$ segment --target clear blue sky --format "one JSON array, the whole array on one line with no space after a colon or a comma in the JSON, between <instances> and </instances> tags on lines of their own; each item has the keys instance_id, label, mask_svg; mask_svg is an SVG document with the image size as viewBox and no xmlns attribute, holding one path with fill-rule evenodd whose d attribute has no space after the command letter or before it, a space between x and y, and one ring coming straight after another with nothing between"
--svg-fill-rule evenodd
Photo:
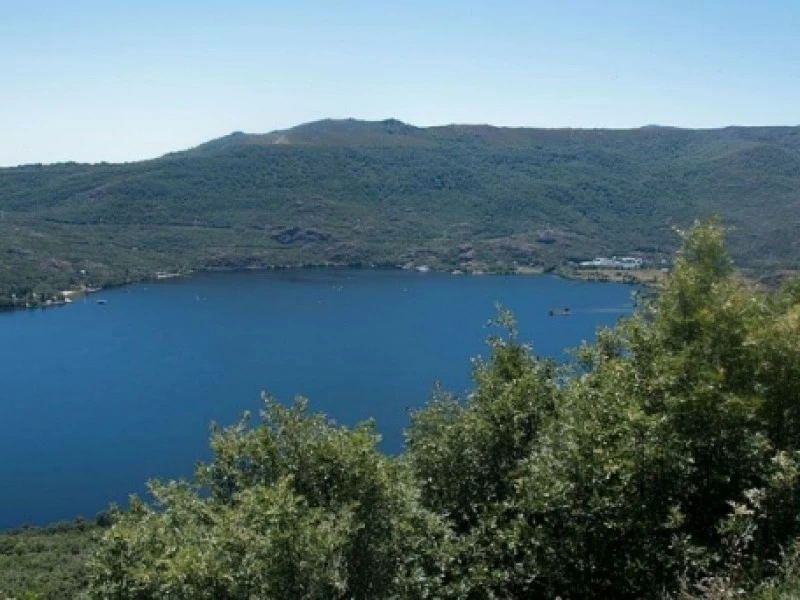
<instances>
[{"instance_id":1,"label":"clear blue sky","mask_svg":"<svg viewBox=\"0 0 800 600\"><path fill-rule=\"evenodd\" d=\"M0 165L71 160L94 162L136 160L191 146L235 130L264 132L326 117L395 118L418 125L460 122L552 127L633 127L653 123L692 127L800 123L800 1L613 0L443 1L240 1L170 0L125 2L82 0L3 1L0 7Z\"/></svg>"}]
</instances>

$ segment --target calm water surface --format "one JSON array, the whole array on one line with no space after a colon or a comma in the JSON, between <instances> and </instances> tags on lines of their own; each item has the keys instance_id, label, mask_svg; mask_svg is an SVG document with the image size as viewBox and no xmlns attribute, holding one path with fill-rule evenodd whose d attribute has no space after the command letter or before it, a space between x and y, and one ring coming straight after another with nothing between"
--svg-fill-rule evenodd
<instances>
[{"instance_id":1,"label":"calm water surface","mask_svg":"<svg viewBox=\"0 0 800 600\"><path fill-rule=\"evenodd\" d=\"M515 277L509 276L462 277L394 271L308 270L280 272L206 275L186 280L137 285L98 294L63 308L0 314L0 424L0 527L49 522L82 514L91 516L112 500L123 502L149 478L190 475L195 461L207 458L208 422L233 423L244 409L259 410L261 389L285 401L299 394L310 398L312 407L347 425L374 416L388 452L400 451L407 408L424 404L435 381L460 394L469 388L469 358L486 352L487 319L494 317L497 300L517 313L522 340L534 342L536 353L562 357L561 350L592 337L595 326L611 323L631 310L630 286L570 281L544 276ZM548 309L569 306L574 314L568 318L547 317Z\"/></svg>"}]
</instances>

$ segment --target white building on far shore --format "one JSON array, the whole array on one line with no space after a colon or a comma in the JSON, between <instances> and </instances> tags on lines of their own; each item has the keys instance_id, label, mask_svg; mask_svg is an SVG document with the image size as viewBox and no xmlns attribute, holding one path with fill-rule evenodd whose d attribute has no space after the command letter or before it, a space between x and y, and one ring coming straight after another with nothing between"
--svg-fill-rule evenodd
<instances>
[{"instance_id":1,"label":"white building on far shore","mask_svg":"<svg viewBox=\"0 0 800 600\"><path fill-rule=\"evenodd\" d=\"M592 260L579 262L579 266L583 267L596 268L632 269L638 269L642 268L644 262L643 259L636 257L620 257L614 256L610 258L598 257Z\"/></svg>"}]
</instances>

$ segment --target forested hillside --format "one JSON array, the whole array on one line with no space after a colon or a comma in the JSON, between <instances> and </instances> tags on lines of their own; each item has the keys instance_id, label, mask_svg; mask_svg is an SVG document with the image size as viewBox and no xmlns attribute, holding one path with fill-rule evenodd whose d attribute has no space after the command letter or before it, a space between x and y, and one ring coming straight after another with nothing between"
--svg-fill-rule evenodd
<instances>
[{"instance_id":1,"label":"forested hillside","mask_svg":"<svg viewBox=\"0 0 800 600\"><path fill-rule=\"evenodd\" d=\"M409 263L467 270L508 269L517 266L551 266L604 254L632 254L658 260L674 251L673 225L685 226L695 218L718 213L731 228L731 248L740 266L762 269L796 268L800 262L797 215L800 208L800 127L766 127L693 130L653 127L630 130L556 130L461 126L419 128L396 121L370 122L349 120L318 122L264 135L233 134L192 149L153 160L123 164L63 164L0 169L0 301L86 285L104 285L151 277L158 271L319 264L401 265Z\"/></svg>"}]
</instances>

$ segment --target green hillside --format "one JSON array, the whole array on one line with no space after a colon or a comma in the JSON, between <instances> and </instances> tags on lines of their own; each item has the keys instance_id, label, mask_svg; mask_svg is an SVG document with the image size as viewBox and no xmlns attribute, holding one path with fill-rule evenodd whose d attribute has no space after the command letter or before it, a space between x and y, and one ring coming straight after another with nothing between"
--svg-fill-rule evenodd
<instances>
[{"instance_id":1,"label":"green hillside","mask_svg":"<svg viewBox=\"0 0 800 600\"><path fill-rule=\"evenodd\" d=\"M235 133L190 150L136 163L31 165L0 170L0 296L5 299L87 285L105 285L153 277L156 271L322 264L425 265L469 270L556 265L601 254L634 254L657 260L675 250L672 226L685 226L695 218L718 213L732 229L731 248L740 266L766 270L799 267L800 249L796 234L800 204L800 127L767 127L694 130L654 127L631 130L552 130L460 125L420 128L392 120L376 122L326 120L264 135Z\"/></svg>"}]
</instances>

